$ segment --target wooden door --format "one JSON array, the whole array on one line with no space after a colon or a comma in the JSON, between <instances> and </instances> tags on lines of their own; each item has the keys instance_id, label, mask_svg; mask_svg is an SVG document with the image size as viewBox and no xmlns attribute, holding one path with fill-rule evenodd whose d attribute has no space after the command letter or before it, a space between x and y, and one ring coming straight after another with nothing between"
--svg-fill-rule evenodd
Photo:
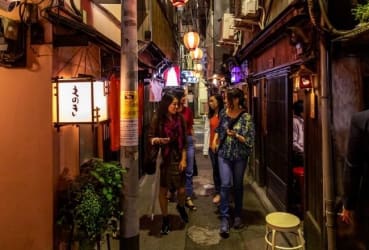
<instances>
[{"instance_id":1,"label":"wooden door","mask_svg":"<svg viewBox=\"0 0 369 250\"><path fill-rule=\"evenodd\" d=\"M258 80L253 83L252 92L252 98L251 113L254 121L255 127L255 134L254 157L254 163L253 168L254 177L257 183L261 186L265 186L265 170L263 152L263 147L262 145L263 141L263 137L262 118L261 100L263 81Z\"/></svg>"},{"instance_id":2,"label":"wooden door","mask_svg":"<svg viewBox=\"0 0 369 250\"><path fill-rule=\"evenodd\" d=\"M288 111L291 106L292 98L290 82L288 76L288 71L279 71L267 76L265 101L266 121L265 120L266 128L264 140L265 150L266 180L266 193L268 198L278 210L287 211L289 202L289 190L291 175L291 166L292 124L292 112Z\"/></svg>"}]
</instances>

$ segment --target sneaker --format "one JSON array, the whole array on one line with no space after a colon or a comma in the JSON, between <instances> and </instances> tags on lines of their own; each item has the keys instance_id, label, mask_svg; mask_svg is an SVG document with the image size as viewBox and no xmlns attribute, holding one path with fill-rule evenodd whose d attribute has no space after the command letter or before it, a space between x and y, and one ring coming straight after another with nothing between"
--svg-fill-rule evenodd
<instances>
[{"instance_id":1,"label":"sneaker","mask_svg":"<svg viewBox=\"0 0 369 250\"><path fill-rule=\"evenodd\" d=\"M223 238L228 238L229 236L229 223L228 218L224 217L221 219L220 230L220 236Z\"/></svg>"},{"instance_id":2,"label":"sneaker","mask_svg":"<svg viewBox=\"0 0 369 250\"><path fill-rule=\"evenodd\" d=\"M213 198L212 202L215 204L219 204L221 199L220 195L218 194L216 194Z\"/></svg>"},{"instance_id":3,"label":"sneaker","mask_svg":"<svg viewBox=\"0 0 369 250\"><path fill-rule=\"evenodd\" d=\"M244 227L245 225L243 223L241 218L240 217L236 217L235 216L234 221L233 227L236 229L240 229Z\"/></svg>"},{"instance_id":4,"label":"sneaker","mask_svg":"<svg viewBox=\"0 0 369 250\"><path fill-rule=\"evenodd\" d=\"M162 235L168 235L168 234L170 231L169 217L168 216L164 216L163 219L162 227L160 233Z\"/></svg>"},{"instance_id":5,"label":"sneaker","mask_svg":"<svg viewBox=\"0 0 369 250\"><path fill-rule=\"evenodd\" d=\"M191 198L192 197L187 197L186 199L185 206L189 208L190 210L195 211L197 210L197 208L194 204Z\"/></svg>"},{"instance_id":6,"label":"sneaker","mask_svg":"<svg viewBox=\"0 0 369 250\"><path fill-rule=\"evenodd\" d=\"M183 221L183 222L188 223L189 220L188 217L187 213L184 206L180 206L179 203L176 207L177 211L179 212L180 216Z\"/></svg>"}]
</instances>

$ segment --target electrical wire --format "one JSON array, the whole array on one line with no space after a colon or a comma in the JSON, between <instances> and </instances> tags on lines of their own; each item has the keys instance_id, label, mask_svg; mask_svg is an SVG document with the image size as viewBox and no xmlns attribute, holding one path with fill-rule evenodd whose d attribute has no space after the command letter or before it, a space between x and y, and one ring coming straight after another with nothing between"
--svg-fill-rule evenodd
<instances>
[{"instance_id":1,"label":"electrical wire","mask_svg":"<svg viewBox=\"0 0 369 250\"><path fill-rule=\"evenodd\" d=\"M318 0L320 13L325 26L318 25L315 14L314 13L314 1L312 0L307 0L308 8L308 9L310 20L315 27L322 31L335 35L345 35L361 28L357 27L353 28L355 29L347 30L339 30L334 27L330 21L328 17L326 9L327 9L326 5L323 2L323 0Z\"/></svg>"}]
</instances>

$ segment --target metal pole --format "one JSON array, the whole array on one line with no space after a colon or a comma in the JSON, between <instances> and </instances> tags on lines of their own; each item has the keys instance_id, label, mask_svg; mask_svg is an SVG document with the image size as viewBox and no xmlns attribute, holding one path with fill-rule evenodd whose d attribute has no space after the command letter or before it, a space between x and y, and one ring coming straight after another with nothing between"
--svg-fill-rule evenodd
<instances>
[{"instance_id":1,"label":"metal pole","mask_svg":"<svg viewBox=\"0 0 369 250\"><path fill-rule=\"evenodd\" d=\"M322 155L323 189L323 197L324 201L323 208L325 212L326 231L327 241L327 250L336 250L335 230L334 199L333 176L333 167L331 161L331 137L329 127L330 122L329 101L329 89L327 73L329 69L327 62L328 58L327 50L324 43L323 37L321 37L319 46L320 50L320 70L321 68L320 77L321 89L322 131Z\"/></svg>"},{"instance_id":2,"label":"metal pole","mask_svg":"<svg viewBox=\"0 0 369 250\"><path fill-rule=\"evenodd\" d=\"M120 249L139 250L139 219L137 206L138 198L138 189L139 185L138 168L138 64L137 60L138 56L137 29L137 0L122 0L121 5L121 56L120 81L121 85L120 90L120 162L127 171L123 176L123 185L122 192L121 207L123 214L121 218Z\"/></svg>"}]
</instances>

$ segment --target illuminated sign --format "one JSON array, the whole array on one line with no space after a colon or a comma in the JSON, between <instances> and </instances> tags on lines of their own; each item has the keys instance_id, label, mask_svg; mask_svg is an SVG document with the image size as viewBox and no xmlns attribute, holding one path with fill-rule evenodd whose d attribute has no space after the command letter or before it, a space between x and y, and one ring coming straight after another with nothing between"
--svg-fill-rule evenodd
<instances>
[{"instance_id":1,"label":"illuminated sign","mask_svg":"<svg viewBox=\"0 0 369 250\"><path fill-rule=\"evenodd\" d=\"M193 71L186 70L182 70L181 73L181 80L182 84L191 84L198 83L199 80L198 79L195 75Z\"/></svg>"},{"instance_id":2,"label":"illuminated sign","mask_svg":"<svg viewBox=\"0 0 369 250\"><path fill-rule=\"evenodd\" d=\"M180 70L179 66L173 66L164 71L164 74L165 86L179 86L180 84Z\"/></svg>"},{"instance_id":3,"label":"illuminated sign","mask_svg":"<svg viewBox=\"0 0 369 250\"><path fill-rule=\"evenodd\" d=\"M58 124L89 123L95 123L107 120L108 119L107 108L107 87L105 82L85 79L71 79L67 80L59 79L53 83L53 122Z\"/></svg>"}]
</instances>

